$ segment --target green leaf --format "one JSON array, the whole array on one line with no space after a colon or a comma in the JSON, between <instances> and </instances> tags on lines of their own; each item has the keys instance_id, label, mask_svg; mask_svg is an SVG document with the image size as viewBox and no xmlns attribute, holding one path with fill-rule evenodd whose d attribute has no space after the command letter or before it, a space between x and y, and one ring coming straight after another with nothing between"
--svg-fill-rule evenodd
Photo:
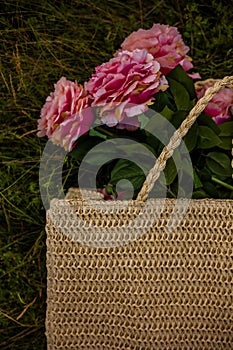
<instances>
[{"instance_id":1,"label":"green leaf","mask_svg":"<svg viewBox=\"0 0 233 350\"><path fill-rule=\"evenodd\" d=\"M194 169L193 174L194 184L194 188L197 189L203 187L203 185L196 171Z\"/></svg>"},{"instance_id":2,"label":"green leaf","mask_svg":"<svg viewBox=\"0 0 233 350\"><path fill-rule=\"evenodd\" d=\"M111 177L110 182L111 184L116 185L120 180L125 179L129 181L130 181L133 186L135 191L139 190L145 180L145 175L142 169L134 163L124 159L120 159L116 164L113 169L111 173Z\"/></svg>"},{"instance_id":3,"label":"green leaf","mask_svg":"<svg viewBox=\"0 0 233 350\"><path fill-rule=\"evenodd\" d=\"M178 128L187 116L188 115L188 111L180 110L178 111L176 111L173 115L171 122L176 129L178 129Z\"/></svg>"},{"instance_id":4,"label":"green leaf","mask_svg":"<svg viewBox=\"0 0 233 350\"><path fill-rule=\"evenodd\" d=\"M159 176L159 179L157 179L153 187L150 192L150 196L153 198L165 198L167 193L167 187L163 177L162 180Z\"/></svg>"},{"instance_id":5,"label":"green leaf","mask_svg":"<svg viewBox=\"0 0 233 350\"><path fill-rule=\"evenodd\" d=\"M159 113L157 113L155 112L153 116L151 116L149 120L147 125L147 129L151 131L151 132L155 131L155 132L159 130L159 132L164 130L164 128L167 123L166 119L162 118Z\"/></svg>"},{"instance_id":6,"label":"green leaf","mask_svg":"<svg viewBox=\"0 0 233 350\"><path fill-rule=\"evenodd\" d=\"M195 147L196 147L198 135L197 134L197 130L198 128L197 123L194 123L184 138L184 141L187 148L190 153Z\"/></svg>"},{"instance_id":7,"label":"green leaf","mask_svg":"<svg viewBox=\"0 0 233 350\"><path fill-rule=\"evenodd\" d=\"M159 113L167 119L167 120L171 120L174 114L174 110L173 112L171 109L170 110L168 106L163 107L165 108Z\"/></svg>"},{"instance_id":8,"label":"green leaf","mask_svg":"<svg viewBox=\"0 0 233 350\"><path fill-rule=\"evenodd\" d=\"M168 89L164 92L160 91L155 95L155 101L154 99L153 104L150 105L150 110L153 110L160 113L165 107L165 106L169 106L167 107L172 110L176 110L176 108L173 97L170 91L170 89Z\"/></svg>"},{"instance_id":9,"label":"green leaf","mask_svg":"<svg viewBox=\"0 0 233 350\"><path fill-rule=\"evenodd\" d=\"M232 142L233 138L227 136L225 137L220 136L221 142L218 146L219 147L225 150L231 150L233 147L233 146Z\"/></svg>"},{"instance_id":10,"label":"green leaf","mask_svg":"<svg viewBox=\"0 0 233 350\"><path fill-rule=\"evenodd\" d=\"M171 157L167 162L164 171L165 176L166 180L166 184L169 185L174 181L177 175L177 169L173 159Z\"/></svg>"},{"instance_id":11,"label":"green leaf","mask_svg":"<svg viewBox=\"0 0 233 350\"><path fill-rule=\"evenodd\" d=\"M231 176L232 174L231 161L229 157L226 154L218 152L211 152L207 154L206 163L208 167L214 174L222 176Z\"/></svg>"},{"instance_id":12,"label":"green leaf","mask_svg":"<svg viewBox=\"0 0 233 350\"><path fill-rule=\"evenodd\" d=\"M198 148L205 149L211 148L217 146L221 143L221 140L215 133L212 129L206 126L199 126L198 129L198 140L197 145L198 143Z\"/></svg>"},{"instance_id":13,"label":"green leaf","mask_svg":"<svg viewBox=\"0 0 233 350\"><path fill-rule=\"evenodd\" d=\"M190 110L191 106L192 108L192 103L191 103L189 94L188 92L183 85L179 82L170 78L168 80L170 89L174 97L175 102L178 110Z\"/></svg>"},{"instance_id":14,"label":"green leaf","mask_svg":"<svg viewBox=\"0 0 233 350\"><path fill-rule=\"evenodd\" d=\"M159 140L153 135L149 133L146 133L146 141L147 145L152 147L154 152L157 157L158 157L159 153L158 151L159 147L160 143L161 144Z\"/></svg>"},{"instance_id":15,"label":"green leaf","mask_svg":"<svg viewBox=\"0 0 233 350\"><path fill-rule=\"evenodd\" d=\"M192 198L195 199L207 198L210 196L202 189L200 190L194 191L192 195Z\"/></svg>"},{"instance_id":16,"label":"green leaf","mask_svg":"<svg viewBox=\"0 0 233 350\"><path fill-rule=\"evenodd\" d=\"M89 135L92 136L96 136L101 138L105 140L107 139L107 136L103 134L95 129L91 129L89 132Z\"/></svg>"},{"instance_id":17,"label":"green leaf","mask_svg":"<svg viewBox=\"0 0 233 350\"><path fill-rule=\"evenodd\" d=\"M188 92L191 100L195 99L196 98L196 94L194 84L193 79L188 76L188 75L180 65L178 65L167 75L168 81L170 77L171 78L181 83L185 88Z\"/></svg>"},{"instance_id":18,"label":"green leaf","mask_svg":"<svg viewBox=\"0 0 233 350\"><path fill-rule=\"evenodd\" d=\"M112 159L115 159L116 157L116 153L114 149L109 148L105 147L106 148L102 151L101 152L99 148L93 148L92 147L91 152L88 153L88 157L85 159L85 163L95 166L102 165L105 163L106 158L106 154L110 155Z\"/></svg>"},{"instance_id":19,"label":"green leaf","mask_svg":"<svg viewBox=\"0 0 233 350\"><path fill-rule=\"evenodd\" d=\"M219 136L225 136L223 137L230 136L232 139L233 137L233 121L228 121L230 122L226 122L222 124L218 125L219 130L220 128L220 132Z\"/></svg>"},{"instance_id":20,"label":"green leaf","mask_svg":"<svg viewBox=\"0 0 233 350\"><path fill-rule=\"evenodd\" d=\"M216 187L213 183L209 182L203 182L203 187L206 192L211 196L209 197L215 198L219 198L218 189L217 191Z\"/></svg>"},{"instance_id":21,"label":"green leaf","mask_svg":"<svg viewBox=\"0 0 233 350\"><path fill-rule=\"evenodd\" d=\"M189 175L189 177L193 178L193 169L192 164L189 159L189 157L186 153L186 152L181 153L176 150L174 151L177 152L176 158L178 161L178 164L181 164L179 171L179 174L182 175L184 173L188 175ZM178 160L178 156L179 157L181 157L181 160Z\"/></svg>"},{"instance_id":22,"label":"green leaf","mask_svg":"<svg viewBox=\"0 0 233 350\"><path fill-rule=\"evenodd\" d=\"M211 179L212 174L210 170L206 167L205 167L200 170L198 170L198 176L199 176L201 180L207 181Z\"/></svg>"},{"instance_id":23,"label":"green leaf","mask_svg":"<svg viewBox=\"0 0 233 350\"><path fill-rule=\"evenodd\" d=\"M214 121L211 117L207 116L204 112L202 112L197 119L198 126L199 125L201 125L210 127L215 133L215 134L219 135L220 134L220 130L219 127Z\"/></svg>"},{"instance_id":24,"label":"green leaf","mask_svg":"<svg viewBox=\"0 0 233 350\"><path fill-rule=\"evenodd\" d=\"M103 141L98 137L90 137L86 135L83 136L78 139L78 146L72 150L69 154L71 157L80 162L84 157L90 150L101 142Z\"/></svg>"},{"instance_id":25,"label":"green leaf","mask_svg":"<svg viewBox=\"0 0 233 350\"><path fill-rule=\"evenodd\" d=\"M161 143L153 134L158 135L165 141L169 142L170 138L169 132L167 126L166 128L167 122L168 121L164 118L160 117L156 118L156 113L149 121L147 125L147 130L151 130L149 131L152 133L146 132L147 138L146 137L146 142L150 144L155 151L155 155L156 153L157 155L158 147Z\"/></svg>"},{"instance_id":26,"label":"green leaf","mask_svg":"<svg viewBox=\"0 0 233 350\"><path fill-rule=\"evenodd\" d=\"M131 144L119 146L119 144L115 149L120 151L119 154L121 154L123 159L124 155L126 159L128 156L133 157L130 159L136 159L139 165L141 163L143 171L147 171L147 170L152 168L154 164L155 160L154 154L154 150L150 145L143 143L137 144L139 143L135 143Z\"/></svg>"},{"instance_id":27,"label":"green leaf","mask_svg":"<svg viewBox=\"0 0 233 350\"><path fill-rule=\"evenodd\" d=\"M144 129L148 122L149 122L149 118L143 113L139 115L137 116L139 117L137 117L140 123L140 128L143 129Z\"/></svg>"}]
</instances>

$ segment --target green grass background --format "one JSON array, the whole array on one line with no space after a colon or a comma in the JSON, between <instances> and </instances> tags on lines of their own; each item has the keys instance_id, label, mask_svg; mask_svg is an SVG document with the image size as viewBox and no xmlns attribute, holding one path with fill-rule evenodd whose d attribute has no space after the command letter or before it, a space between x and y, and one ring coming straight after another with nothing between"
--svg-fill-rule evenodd
<instances>
[{"instance_id":1,"label":"green grass background","mask_svg":"<svg viewBox=\"0 0 233 350\"><path fill-rule=\"evenodd\" d=\"M183 36L185 43L190 46L190 54L193 58L193 62L204 79L209 77L220 78L233 72L232 54L233 32L230 4L229 0L191 1L178 0L174 1L152 0L148 1L90 0L33 1L25 0L2 0L1 4L0 31L0 125L0 199L1 203L0 210L0 349L46 349L46 340L44 334L46 287L45 244L45 212L40 198L38 182L38 172L41 155L47 139L40 139L36 136L37 120L46 97L53 89L53 84L63 75L72 80L83 82L88 79L96 66L108 60L130 32L141 27L147 29L157 22L177 26Z\"/></svg>"}]
</instances>

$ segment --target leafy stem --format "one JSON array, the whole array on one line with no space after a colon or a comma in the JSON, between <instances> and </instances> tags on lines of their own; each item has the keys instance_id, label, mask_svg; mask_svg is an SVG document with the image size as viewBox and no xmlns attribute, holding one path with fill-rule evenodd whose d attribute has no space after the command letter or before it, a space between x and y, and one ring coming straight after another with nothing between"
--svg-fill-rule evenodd
<instances>
[{"instance_id":1,"label":"leafy stem","mask_svg":"<svg viewBox=\"0 0 233 350\"><path fill-rule=\"evenodd\" d=\"M116 136L115 134L109 131L108 131L104 128L100 126L99 126L95 128L97 129L96 130L101 133L105 135L107 135L111 137L111 138L115 138Z\"/></svg>"},{"instance_id":2,"label":"leafy stem","mask_svg":"<svg viewBox=\"0 0 233 350\"><path fill-rule=\"evenodd\" d=\"M213 175L211 178L212 181L219 184L228 189L233 190L233 186L229 185L231 184L225 183L217 178L216 179Z\"/></svg>"}]
</instances>

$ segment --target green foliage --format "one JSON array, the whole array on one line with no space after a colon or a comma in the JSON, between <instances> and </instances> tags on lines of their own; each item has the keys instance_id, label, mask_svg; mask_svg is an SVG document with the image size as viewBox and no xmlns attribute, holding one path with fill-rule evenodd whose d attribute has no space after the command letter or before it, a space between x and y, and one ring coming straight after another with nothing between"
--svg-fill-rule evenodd
<instances>
[{"instance_id":1,"label":"green foliage","mask_svg":"<svg viewBox=\"0 0 233 350\"><path fill-rule=\"evenodd\" d=\"M188 168L186 165L186 160L182 159L182 169L180 169L179 175L182 179L182 172L189 176L190 180L193 176L194 188L193 198L213 197L214 198L233 198L232 168L231 165L231 147L228 146L233 138L233 131L232 122L226 122L225 124L218 126L208 117L203 113L192 126L187 134L183 139L191 158L194 170L194 174L188 174ZM166 118L177 128L179 127L188 114L195 102L193 82L182 68L178 66L167 77L169 84L169 89L159 94L159 99L156 99L153 109L161 111L161 115ZM121 161L113 165L113 170L110 179L110 183L115 185L120 179L125 178L131 181L134 188L134 198L135 198L145 180L140 171L133 167L129 161ZM178 173L175 162L170 158L164 170L166 184L169 196L173 197L177 196L178 180ZM136 141L146 140L145 145L158 157L164 145L141 127L141 135L137 134L133 135ZM149 120L145 126L150 124L150 130L157 130L158 134L167 134L168 131L166 126L161 119L159 119L156 113L152 116L148 117L146 112L143 121ZM139 149L135 148L134 150L128 149L129 154L135 154L135 159L139 159L140 155ZM146 155L143 153L144 165L146 165ZM206 171L208 171L208 177L206 178ZM180 155L181 159L185 155ZM151 168L150 166L145 173ZM101 154L97 155L101 158ZM122 170L122 163L124 166Z\"/></svg>"},{"instance_id":2,"label":"green foliage","mask_svg":"<svg viewBox=\"0 0 233 350\"><path fill-rule=\"evenodd\" d=\"M2 350L29 349L46 349L44 329L46 286L45 251L45 213L40 197L38 182L38 172L40 159L46 140L41 140L36 137L37 120L42 106L54 83L63 75L72 80L83 82L88 79L96 66L108 60L118 48L127 35L140 27L149 28L156 22L178 26L185 39L186 44L190 46L190 56L194 57L194 65L204 78L219 78L232 73L232 22L229 12L229 2L225 0L202 1L197 4L193 1L143 1L140 8L140 1L130 0L126 2L115 0L106 1L78 0L64 1L52 0L36 2L25 0L2 0L1 5L0 32L1 37L0 64L0 89L1 93L0 106L0 145L1 149L0 184L0 285L0 346ZM205 148L192 156L199 159L200 168L195 169L196 195L205 197L201 184L206 184L210 194L214 186L218 190L226 180L204 167L205 162L217 171L222 168L217 158L205 153ZM77 163L67 157L63 168L65 189L76 184ZM219 153L222 149L230 150L229 136L224 128L220 126L215 133L222 141L210 151ZM171 119L176 107L167 103L171 96L168 96L161 113ZM196 142L191 142L192 137L187 135L186 141L191 150ZM176 116L179 121L183 118L184 112ZM146 136L150 142L155 145L153 137ZM96 134L96 143L103 141ZM198 125L207 127L201 122L201 118Z\"/></svg>"},{"instance_id":3,"label":"green foliage","mask_svg":"<svg viewBox=\"0 0 233 350\"><path fill-rule=\"evenodd\" d=\"M115 166L114 166L112 171L110 180L112 185L115 186L120 180L125 179L123 180L128 180L132 185L134 189L134 193L137 193L141 187L143 182L145 181L145 176L143 170L138 166L130 161L124 159L120 159ZM128 181L127 183L126 181L126 186L120 189L123 191L128 191L130 190Z\"/></svg>"},{"instance_id":4,"label":"green foliage","mask_svg":"<svg viewBox=\"0 0 233 350\"><path fill-rule=\"evenodd\" d=\"M163 148L168 142L171 136L171 132L168 128L165 117L177 129L189 113L196 101L193 81L182 68L178 66L168 74L169 88L164 92L159 93L159 99L155 98L154 108L139 116L142 123L141 128L136 131L119 130L115 127L109 128L105 126L98 127L82 138L79 147L70 153L80 161L83 154L83 147L86 152L92 149L91 154L86 162L89 165L95 166L105 163L104 159L107 153L113 160L116 154L121 154L124 159L116 160L107 163L97 180L97 186L101 188L109 182L113 186L110 190L115 190L118 182L123 179L128 180L121 190L131 193L131 186L133 186L135 199L145 180L145 176L152 167L151 158L148 153L158 157ZM165 183L159 182L161 186L167 186L169 196L173 197L177 196L178 180L184 176L188 176L189 181L194 181L194 198L212 197L217 198L232 198L233 192L230 143L233 138L233 132L232 121L219 126L215 124L211 118L203 113L194 123L183 139L191 158L194 174L190 172L185 154L179 154L181 168L179 172L173 159L169 159L164 170ZM133 138L136 143L122 146L118 144L114 145L115 148L93 149L93 145L99 143L103 140L123 137ZM163 143L148 131L156 131L156 135L162 135L167 138L167 143ZM134 165L131 161L127 160L127 156L133 157L141 167ZM157 188L158 192L164 196L164 192ZM160 113L164 118L159 117L157 109L161 111ZM205 179L207 169L210 175ZM91 172L90 167L86 171ZM82 140L85 141L82 147Z\"/></svg>"},{"instance_id":5,"label":"green foliage","mask_svg":"<svg viewBox=\"0 0 233 350\"><path fill-rule=\"evenodd\" d=\"M200 126L198 129L198 136L199 138L198 147L202 149L208 149L215 146L218 146L221 142L220 138L216 135L212 129L206 126Z\"/></svg>"}]
</instances>

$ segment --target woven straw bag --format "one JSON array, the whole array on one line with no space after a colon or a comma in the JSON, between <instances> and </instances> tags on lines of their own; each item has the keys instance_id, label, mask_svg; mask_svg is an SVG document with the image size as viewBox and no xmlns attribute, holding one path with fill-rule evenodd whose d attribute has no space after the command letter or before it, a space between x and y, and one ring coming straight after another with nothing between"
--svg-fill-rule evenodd
<instances>
[{"instance_id":1,"label":"woven straw bag","mask_svg":"<svg viewBox=\"0 0 233 350\"><path fill-rule=\"evenodd\" d=\"M46 331L48 350L70 350L165 349L225 349L233 349L233 220L232 200L191 200L186 213L174 231L167 232L165 228L175 203L175 199L166 199L161 215L154 219L161 205L161 199L147 199L148 194L160 173L164 169L166 162L198 116L219 89L233 84L233 77L226 77L216 83L196 105L165 147L153 168L149 173L137 200L127 202L123 210L119 205L119 201L111 201L105 202L99 199L90 191L86 191L83 199L78 189L71 189L65 200L53 200L47 213L47 300ZM116 244L110 245L113 236ZM178 207L182 211L182 200ZM129 236L135 238L128 242ZM139 216L142 209L144 214Z\"/></svg>"}]
</instances>

